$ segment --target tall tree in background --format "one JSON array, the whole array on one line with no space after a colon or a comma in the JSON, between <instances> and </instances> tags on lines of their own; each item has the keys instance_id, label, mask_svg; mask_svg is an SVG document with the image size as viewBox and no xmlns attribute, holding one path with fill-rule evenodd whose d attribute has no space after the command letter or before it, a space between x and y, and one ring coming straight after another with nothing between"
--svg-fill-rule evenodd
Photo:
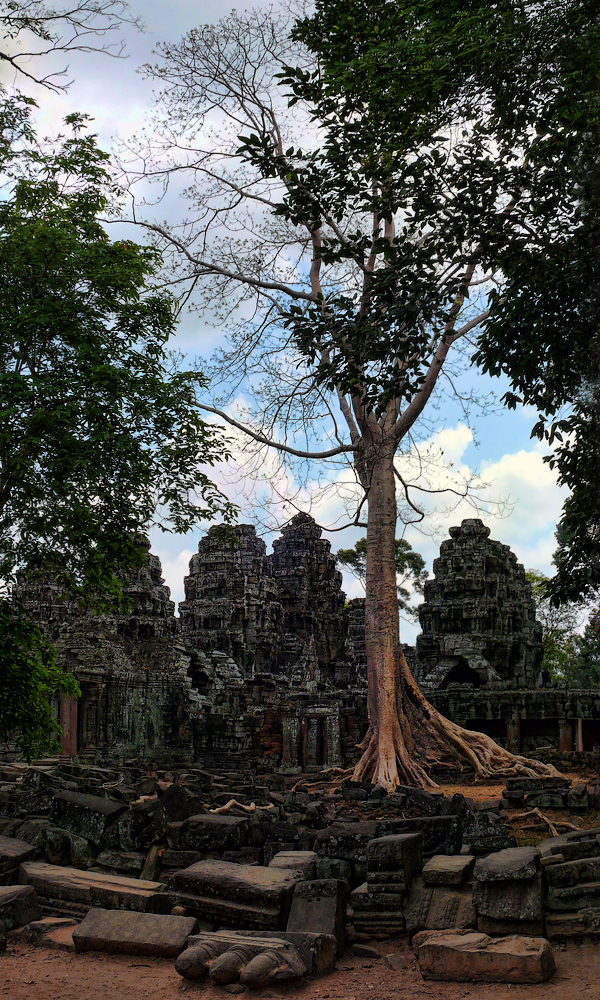
<instances>
[{"instance_id":1,"label":"tall tree in background","mask_svg":"<svg viewBox=\"0 0 600 1000\"><path fill-rule=\"evenodd\" d=\"M176 228L136 214L170 255L178 279L195 291L205 282L212 307L220 296L225 316L240 302L246 311L221 362L230 384L260 393L264 419L248 425L216 406L212 409L257 442L308 461L349 456L367 503L366 634L369 675L369 729L354 776L393 788L399 781L427 785L430 765L449 756L481 774L544 771L544 766L509 754L483 734L466 731L440 716L421 694L406 665L399 643L395 550L398 484L405 501L415 504L406 460L417 424L427 417L454 357L472 356L485 372L509 375L513 386L508 403L523 399L539 408L543 435L547 416L575 392L590 334L598 335L588 299L565 302L564 290L584 289L583 276L593 271L597 250L581 210L582 179L596 169L598 11L592 3L450 2L370 0L317 0L314 15L296 26L294 38L305 46L301 62L282 25L259 13L191 31L180 44L160 46L161 62L147 71L163 84L164 140L174 158L165 168L166 148L150 173L163 180L190 171L189 211ZM278 70L298 114L304 140L297 140L271 80ZM313 447L327 435L329 447Z\"/></svg>"},{"instance_id":2,"label":"tall tree in background","mask_svg":"<svg viewBox=\"0 0 600 1000\"><path fill-rule=\"evenodd\" d=\"M49 57L77 52L89 54L98 52L117 58L124 54L124 42L105 41L126 24L140 29L141 20L131 15L128 4L122 0L73 0L71 4L55 7L39 0L0 0L0 66L13 72L16 83L29 81L56 92L67 90L70 84L67 75L68 67L47 72L46 64Z\"/></svg>"},{"instance_id":3,"label":"tall tree in background","mask_svg":"<svg viewBox=\"0 0 600 1000\"><path fill-rule=\"evenodd\" d=\"M417 618L417 612L409 603L412 592L423 595L423 587L428 575L423 557L413 550L409 542L404 539L396 539L395 546L395 557L396 575L401 578L397 582L398 605L400 610L412 618ZM339 564L348 570L365 586L366 580L367 540L364 536L358 540L353 548L337 550L336 557ZM407 583L411 589L407 589Z\"/></svg>"},{"instance_id":4,"label":"tall tree in background","mask_svg":"<svg viewBox=\"0 0 600 1000\"><path fill-rule=\"evenodd\" d=\"M167 344L176 322L172 296L152 286L160 261L156 250L124 240L112 242L98 219L116 193L107 170L107 155L99 149L80 115L67 118L70 135L60 137L52 149L38 145L31 119L31 101L17 98L0 101L0 168L4 193L0 206L0 590L0 644L2 652L0 739L17 739L28 755L43 747L43 732L53 741L45 695L60 689L73 693L73 678L61 676L38 629L10 602L10 588L17 574L50 574L71 595L92 602L122 595L123 571L142 562L145 554L138 541L153 523L178 533L217 515L232 518L234 508L207 477L207 467L227 457L227 445L218 428L205 424L197 404L203 376L197 369L183 370Z\"/></svg>"}]
</instances>

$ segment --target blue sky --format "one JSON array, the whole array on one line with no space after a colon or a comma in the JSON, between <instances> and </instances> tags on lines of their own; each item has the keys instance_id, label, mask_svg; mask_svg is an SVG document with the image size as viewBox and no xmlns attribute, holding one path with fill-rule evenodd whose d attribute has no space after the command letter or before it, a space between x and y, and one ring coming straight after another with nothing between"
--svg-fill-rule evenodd
<instances>
[{"instance_id":1,"label":"blue sky","mask_svg":"<svg viewBox=\"0 0 600 1000\"><path fill-rule=\"evenodd\" d=\"M484 496L510 502L501 517L488 510L482 517L491 528L492 536L511 546L524 566L550 572L556 522L565 496L543 459L544 448L530 439L530 430L536 416L530 412L497 410L480 413L475 417L476 441L457 407L449 403L440 414L440 427L431 440L458 471L480 473L490 482ZM128 59L116 60L93 54L73 54L69 61L74 82L66 94L52 95L40 88L24 87L39 103L38 123L42 135L56 132L64 115L75 110L91 114L103 148L110 149L115 137L127 138L146 124L153 103L152 84L136 71L140 64L152 59L152 48L159 40L173 41L199 23L214 22L234 9L242 12L248 5L242 2L222 4L208 0L170 0L169 4L155 0L131 0L131 11L142 16L148 28L143 35L124 28L122 34L127 43ZM203 530L199 529L184 538L153 534L153 549L162 559L164 576L177 602L183 598L183 575ZM432 510L428 523L435 536L409 528L405 536L426 557L429 569L449 526L477 513L464 500L454 511ZM207 355L221 334L196 315L185 318L179 334L179 346L195 355ZM362 533L356 529L331 536L334 549L350 545ZM340 513L332 499L319 505L318 512L324 523L331 523ZM232 470L217 470L217 478L229 492L239 495L239 487L228 485ZM350 596L361 595L360 585L350 577L345 588ZM478 381L478 390L492 389L501 396L502 385ZM402 627L405 641L412 641L417 631L413 625ZM246 521L254 520L251 503L239 519ZM1 82L9 89L14 81L5 74ZM57 70L65 61L57 60Z\"/></svg>"}]
</instances>

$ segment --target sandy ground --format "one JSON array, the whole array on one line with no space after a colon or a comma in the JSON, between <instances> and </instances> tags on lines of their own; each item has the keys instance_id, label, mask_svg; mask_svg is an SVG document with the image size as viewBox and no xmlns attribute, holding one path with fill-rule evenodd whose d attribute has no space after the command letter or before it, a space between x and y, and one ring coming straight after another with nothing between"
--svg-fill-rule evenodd
<instances>
[{"instance_id":1,"label":"sandy ground","mask_svg":"<svg viewBox=\"0 0 600 1000\"><path fill-rule=\"evenodd\" d=\"M600 996L600 947L595 943L574 944L556 952L557 968L555 976L548 983L528 986L490 985L467 983L436 983L423 981L405 942L381 944L382 954L401 953L405 958L408 968L391 972L383 960L363 959L345 956L335 972L318 980L275 986L246 995L253 1000L386 1000L456 1000L467 997L472 1000L597 1000ZM86 953L81 955L32 946L9 946L9 950L0 957L0 1000L157 1000L183 1000L183 996L205 1000L225 1000L229 995L223 988L182 980L175 972L170 960Z\"/></svg>"}]
</instances>

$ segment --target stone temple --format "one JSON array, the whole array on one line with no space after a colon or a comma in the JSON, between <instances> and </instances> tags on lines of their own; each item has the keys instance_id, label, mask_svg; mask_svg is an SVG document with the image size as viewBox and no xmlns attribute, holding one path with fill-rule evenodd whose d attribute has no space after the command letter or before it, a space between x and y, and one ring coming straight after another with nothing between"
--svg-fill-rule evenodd
<instances>
[{"instance_id":1,"label":"stone temple","mask_svg":"<svg viewBox=\"0 0 600 1000\"><path fill-rule=\"evenodd\" d=\"M58 659L77 675L82 694L78 701L63 699L56 707L64 732L64 753L134 755L152 760L242 766L252 759L286 771L352 764L367 726L364 600L346 601L332 548L312 518L298 513L283 530L269 554L252 525L240 525L228 531L213 526L201 540L184 582L185 596L177 617L156 556L148 553L145 566L129 574L126 590L132 606L126 615L93 615L63 598L53 582L18 583L15 593L55 643ZM433 705L458 724L486 733L510 749L526 751L542 747L590 750L600 745L600 690L577 691L552 686L543 670L541 632L524 569L508 546L493 540L481 520L469 519L450 529L450 538L442 544L418 614L422 630L415 648L403 647L417 681Z\"/></svg>"}]
</instances>

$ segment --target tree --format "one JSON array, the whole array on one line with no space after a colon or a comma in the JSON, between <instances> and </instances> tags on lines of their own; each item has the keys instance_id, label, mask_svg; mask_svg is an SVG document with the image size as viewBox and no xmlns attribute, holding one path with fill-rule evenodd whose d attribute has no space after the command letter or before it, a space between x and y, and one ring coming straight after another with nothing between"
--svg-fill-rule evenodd
<instances>
[{"instance_id":1,"label":"tree","mask_svg":"<svg viewBox=\"0 0 600 1000\"><path fill-rule=\"evenodd\" d=\"M591 614L579 642L578 657L573 671L569 679L570 686L582 688L597 688L600 684L600 610L597 606Z\"/></svg>"},{"instance_id":2,"label":"tree","mask_svg":"<svg viewBox=\"0 0 600 1000\"><path fill-rule=\"evenodd\" d=\"M483 734L464 731L429 706L410 674L399 645L395 553L398 482L404 501L417 507L403 459L457 358L511 379L510 405L521 398L538 406L543 421L581 379L569 357L581 357L589 340L591 311L562 297L560 263L576 257L579 283L592 242L579 216L582 179L595 169L597 93L591 84L600 17L594 5L577 2L526 4L511 0L492 6L458 0L443 8L426 0L402 3L385 0L316 0L314 16L297 24L293 38L306 46L298 57L283 25L257 13L245 22L236 16L189 33L180 44L160 46L162 61L146 70L163 84L164 145L148 174L166 183L186 169L192 174L187 217L178 228L135 215L171 255L178 279L196 290L205 281L212 304L220 293L225 316L240 302L246 315L231 333L231 349L222 360L223 383L261 392L264 420L245 424L217 405L211 409L259 443L307 462L348 456L367 502L366 626L370 726L354 776L392 787L399 782L429 784L428 769L443 756L471 765L478 774L544 772L544 766L509 754ZM303 139L296 139L271 80L277 72L285 83ZM314 448L319 439L328 438L329 447ZM472 335L481 330L474 355Z\"/></svg>"},{"instance_id":3,"label":"tree","mask_svg":"<svg viewBox=\"0 0 600 1000\"><path fill-rule=\"evenodd\" d=\"M0 722L0 739L14 738L17 731L28 756L44 745L43 732L51 733L46 695L57 690L75 691L74 679L61 674L37 628L8 598L16 574L50 574L71 595L89 603L122 598L123 571L142 562L145 553L137 541L153 522L165 530L186 531L201 518L233 517L234 508L208 478L205 468L227 457L227 444L219 429L201 419L197 396L203 382L199 369L184 370L167 346L177 320L171 295L152 286L159 259L158 251L123 240L112 242L98 219L115 193L107 168L107 155L99 150L81 115L67 118L70 133L49 150L37 144L31 120L31 101L17 98L0 102L0 160L5 192L0 205L0 618L3 712Z\"/></svg>"},{"instance_id":4,"label":"tree","mask_svg":"<svg viewBox=\"0 0 600 1000\"><path fill-rule=\"evenodd\" d=\"M396 539L395 546L395 556L396 574L402 579L397 583L398 607L411 617L416 618L416 611L408 602L411 595L405 584L409 584L416 593L423 594L423 587L429 573L425 569L425 561L421 555L413 550L409 542L404 539ZM340 549L336 554L337 561L359 579L364 586L366 579L367 541L365 537L358 539L353 548L347 549Z\"/></svg>"},{"instance_id":5,"label":"tree","mask_svg":"<svg viewBox=\"0 0 600 1000\"><path fill-rule=\"evenodd\" d=\"M52 752L60 747L56 738L62 731L55 717L52 706L52 698L60 692L76 698L80 693L75 677L56 666L53 646L27 616L19 612L10 601L2 600L0 604L0 655L2 663L2 697L0 701L0 740L16 746L29 761L45 753Z\"/></svg>"},{"instance_id":6,"label":"tree","mask_svg":"<svg viewBox=\"0 0 600 1000\"><path fill-rule=\"evenodd\" d=\"M75 0L61 9L49 6L40 0L0 0L0 29L2 41L0 52L0 63L11 68L18 79L23 78L56 92L66 90L71 83L64 80L68 68L44 74L36 70L36 61L58 53L82 52L86 53L99 52L118 58L123 54L124 42L104 43L103 38L126 24L141 28L140 19L129 15L129 5L123 0ZM27 47L21 48L23 41Z\"/></svg>"},{"instance_id":7,"label":"tree","mask_svg":"<svg viewBox=\"0 0 600 1000\"><path fill-rule=\"evenodd\" d=\"M542 669L548 672L553 683L570 683L576 671L579 652L581 617L580 609L571 604L564 604L558 608L552 604L548 592L548 577L538 571L528 570L526 577L532 588L532 594L536 607L536 617L543 629L543 652Z\"/></svg>"}]
</instances>

